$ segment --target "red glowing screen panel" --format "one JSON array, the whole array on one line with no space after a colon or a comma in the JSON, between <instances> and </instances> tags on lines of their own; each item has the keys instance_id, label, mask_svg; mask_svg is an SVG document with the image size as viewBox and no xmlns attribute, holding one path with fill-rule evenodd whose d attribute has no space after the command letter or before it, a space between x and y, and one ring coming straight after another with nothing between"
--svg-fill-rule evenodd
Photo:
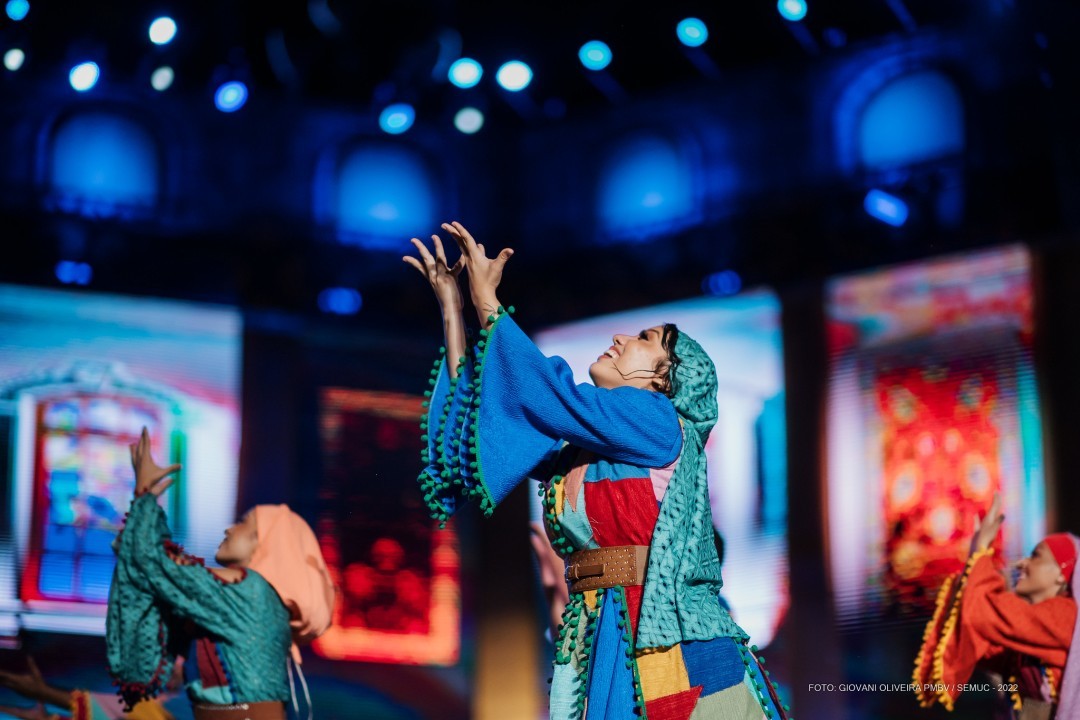
<instances>
[{"instance_id":1,"label":"red glowing screen panel","mask_svg":"<svg viewBox=\"0 0 1080 720\"><path fill-rule=\"evenodd\" d=\"M314 643L315 652L324 657L343 660L441 666L456 664L460 653L460 562L457 538L452 522L442 531L430 521L415 484L420 446L418 427L422 398L408 395L330 388L321 394L321 437L325 480L320 490L317 532L327 563L340 590L332 628Z\"/></svg>"}]
</instances>

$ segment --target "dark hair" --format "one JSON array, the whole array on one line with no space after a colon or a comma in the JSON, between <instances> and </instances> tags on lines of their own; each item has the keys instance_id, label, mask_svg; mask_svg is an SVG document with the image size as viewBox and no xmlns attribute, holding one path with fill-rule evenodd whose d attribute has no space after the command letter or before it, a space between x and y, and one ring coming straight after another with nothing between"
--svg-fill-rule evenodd
<instances>
[{"instance_id":1,"label":"dark hair","mask_svg":"<svg viewBox=\"0 0 1080 720\"><path fill-rule=\"evenodd\" d=\"M678 340L679 334L679 329L674 323L666 323L663 325L661 342L662 348L666 351L669 364L667 371L663 378L663 383L661 390L667 397L673 397L675 391L673 382L675 369L680 361L675 351L675 346Z\"/></svg>"}]
</instances>

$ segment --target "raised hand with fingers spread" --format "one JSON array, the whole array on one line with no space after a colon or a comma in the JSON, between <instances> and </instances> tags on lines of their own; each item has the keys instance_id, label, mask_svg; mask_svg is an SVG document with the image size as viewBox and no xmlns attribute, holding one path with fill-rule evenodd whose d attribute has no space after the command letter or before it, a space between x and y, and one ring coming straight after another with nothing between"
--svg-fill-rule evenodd
<instances>
[{"instance_id":1,"label":"raised hand with fingers spread","mask_svg":"<svg viewBox=\"0 0 1080 720\"><path fill-rule=\"evenodd\" d=\"M447 355L454 360L447 365L451 377L457 377L458 359L464 356L466 348L464 325L462 314L463 303L458 282L458 277L466 265L466 259L463 254L453 266L448 263L442 241L439 236L432 234L433 254L418 237L410 240L417 250L419 257L404 256L403 261L415 268L430 284L439 303L443 321Z\"/></svg>"},{"instance_id":2,"label":"raised hand with fingers spread","mask_svg":"<svg viewBox=\"0 0 1080 720\"><path fill-rule=\"evenodd\" d=\"M182 468L181 464L174 464L164 468L157 465L152 455L150 438L147 428L143 427L139 441L129 446L133 468L136 476L136 486L135 491L136 497L148 492L159 497L172 483L174 478L168 477Z\"/></svg>"},{"instance_id":3,"label":"raised hand with fingers spread","mask_svg":"<svg viewBox=\"0 0 1080 720\"><path fill-rule=\"evenodd\" d=\"M515 251L509 248L504 248L493 258L487 257L484 245L478 244L468 231L461 223L455 221L441 226L457 241L468 276L471 299L476 310L482 327L488 327L490 323L489 319L500 306L496 293L501 281L506 264Z\"/></svg>"}]
</instances>

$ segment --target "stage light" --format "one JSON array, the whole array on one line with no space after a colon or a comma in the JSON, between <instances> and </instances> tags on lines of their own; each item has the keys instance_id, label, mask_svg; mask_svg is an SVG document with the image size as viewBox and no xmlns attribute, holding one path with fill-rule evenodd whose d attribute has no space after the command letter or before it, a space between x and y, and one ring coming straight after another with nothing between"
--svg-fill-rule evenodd
<instances>
[{"instance_id":1,"label":"stage light","mask_svg":"<svg viewBox=\"0 0 1080 720\"><path fill-rule=\"evenodd\" d=\"M92 278L92 269L89 264L70 261L59 261L55 268L55 274L58 280L65 284L88 285Z\"/></svg>"},{"instance_id":2,"label":"stage light","mask_svg":"<svg viewBox=\"0 0 1080 720\"><path fill-rule=\"evenodd\" d=\"M579 58L586 69L597 71L602 70L608 66L612 59L612 53L609 46L604 42L597 40L586 42L579 50Z\"/></svg>"},{"instance_id":3,"label":"stage light","mask_svg":"<svg viewBox=\"0 0 1080 720\"><path fill-rule=\"evenodd\" d=\"M448 76L451 83L460 88L466 89L473 87L479 83L483 73L483 69L479 62L470 58L460 58L450 65Z\"/></svg>"},{"instance_id":4,"label":"stage light","mask_svg":"<svg viewBox=\"0 0 1080 720\"><path fill-rule=\"evenodd\" d=\"M871 189L864 199L864 208L871 217L894 227L900 227L907 221L909 213L907 204L901 199L879 189Z\"/></svg>"},{"instance_id":5,"label":"stage light","mask_svg":"<svg viewBox=\"0 0 1080 720\"><path fill-rule=\"evenodd\" d=\"M414 122L415 118L415 111L411 105L404 103L396 103L385 108L380 114L379 121L380 128L385 132L392 134L401 134L410 129Z\"/></svg>"},{"instance_id":6,"label":"stage light","mask_svg":"<svg viewBox=\"0 0 1080 720\"><path fill-rule=\"evenodd\" d=\"M523 62L515 60L503 64L498 70L496 74L496 79L499 85L506 90L513 92L517 92L526 88L531 82L533 78L533 73L530 67Z\"/></svg>"},{"instance_id":7,"label":"stage light","mask_svg":"<svg viewBox=\"0 0 1080 720\"><path fill-rule=\"evenodd\" d=\"M4 55L4 65L6 69L13 72L19 70L25 62L25 55L24 51L18 48L11 48Z\"/></svg>"},{"instance_id":8,"label":"stage light","mask_svg":"<svg viewBox=\"0 0 1080 720\"><path fill-rule=\"evenodd\" d=\"M318 303L320 310L327 313L342 315L349 315L356 314L362 306L362 297L356 289L338 287L325 289L319 294Z\"/></svg>"},{"instance_id":9,"label":"stage light","mask_svg":"<svg viewBox=\"0 0 1080 720\"><path fill-rule=\"evenodd\" d=\"M248 97L248 90L245 84L239 81L230 81L221 85L217 90L215 94L215 104L218 110L229 113L234 112L243 107Z\"/></svg>"},{"instance_id":10,"label":"stage light","mask_svg":"<svg viewBox=\"0 0 1080 720\"><path fill-rule=\"evenodd\" d=\"M6 13L11 20L18 22L24 19L27 15L30 9L30 5L28 0L9 0L6 4Z\"/></svg>"},{"instance_id":11,"label":"stage light","mask_svg":"<svg viewBox=\"0 0 1080 720\"><path fill-rule=\"evenodd\" d=\"M779 12L784 19L795 22L800 21L807 15L807 4L805 0L778 0L777 6Z\"/></svg>"},{"instance_id":12,"label":"stage light","mask_svg":"<svg viewBox=\"0 0 1080 720\"><path fill-rule=\"evenodd\" d=\"M173 40L177 31L177 27L175 22L172 18L166 17L159 17L152 22L149 28L149 36L151 41L157 45L163 45L167 44Z\"/></svg>"},{"instance_id":13,"label":"stage light","mask_svg":"<svg viewBox=\"0 0 1080 720\"><path fill-rule=\"evenodd\" d=\"M174 80L174 72L172 68L168 66L163 66L158 68L152 73L150 82L153 88L158 91L165 91L171 86Z\"/></svg>"},{"instance_id":14,"label":"stage light","mask_svg":"<svg viewBox=\"0 0 1080 720\"><path fill-rule=\"evenodd\" d=\"M677 35L680 41L685 45L689 47L698 47L704 44L708 38L708 31L706 26L703 21L697 18L691 17L679 22L677 26Z\"/></svg>"},{"instance_id":15,"label":"stage light","mask_svg":"<svg viewBox=\"0 0 1080 720\"><path fill-rule=\"evenodd\" d=\"M69 81L73 89L80 92L86 92L95 86L99 79L100 75L100 70L97 64L93 62L85 62L73 67L69 74Z\"/></svg>"},{"instance_id":16,"label":"stage light","mask_svg":"<svg viewBox=\"0 0 1080 720\"><path fill-rule=\"evenodd\" d=\"M706 293L714 296L723 297L737 294L742 288L742 280L738 273L732 270L726 270L719 272L710 274L702 281L702 288Z\"/></svg>"},{"instance_id":17,"label":"stage light","mask_svg":"<svg viewBox=\"0 0 1080 720\"><path fill-rule=\"evenodd\" d=\"M467 107L458 111L455 116L454 121L455 127L461 132L465 134L473 134L479 131L482 127L484 123L484 115L480 110L471 107Z\"/></svg>"}]
</instances>

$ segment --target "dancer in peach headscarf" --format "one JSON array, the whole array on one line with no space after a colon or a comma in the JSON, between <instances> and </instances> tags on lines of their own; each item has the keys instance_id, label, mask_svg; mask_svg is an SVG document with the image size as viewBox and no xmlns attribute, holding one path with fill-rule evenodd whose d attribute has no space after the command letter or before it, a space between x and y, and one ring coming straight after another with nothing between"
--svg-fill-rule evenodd
<instances>
[{"instance_id":1,"label":"dancer in peach headscarf","mask_svg":"<svg viewBox=\"0 0 1080 720\"><path fill-rule=\"evenodd\" d=\"M285 720L284 702L295 700L288 663L290 648L294 659L300 659L294 643L311 641L329 626L335 592L314 535L305 521L283 505L258 506L227 530L215 558L222 568L205 568L201 559L187 554L171 541L164 513L156 501L180 466L158 467L151 456L148 432L144 429L140 442L131 448L136 477L136 494L123 531L116 542L117 564L111 588L107 619L108 665L120 684L121 697L129 706L158 692L180 648L187 647L185 673L196 720Z\"/></svg>"}]
</instances>

